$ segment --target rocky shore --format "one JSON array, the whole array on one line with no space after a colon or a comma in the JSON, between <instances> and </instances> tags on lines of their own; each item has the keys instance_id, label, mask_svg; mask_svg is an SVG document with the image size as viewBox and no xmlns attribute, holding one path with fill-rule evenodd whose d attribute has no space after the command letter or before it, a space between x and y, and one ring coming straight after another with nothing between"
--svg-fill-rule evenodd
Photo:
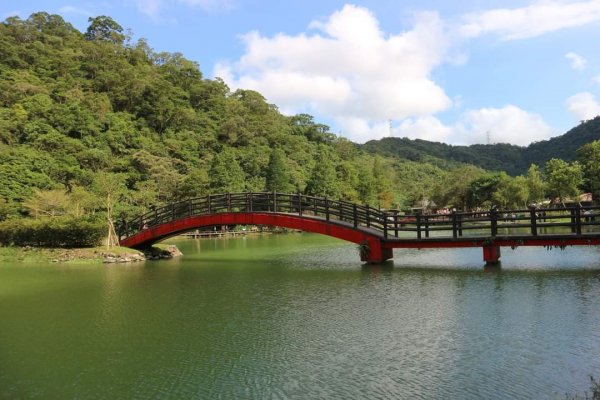
<instances>
[{"instance_id":1,"label":"rocky shore","mask_svg":"<svg viewBox=\"0 0 600 400\"><path fill-rule=\"evenodd\" d=\"M38 263L42 262L61 263L103 263L107 264L128 263L134 263L147 260L169 259L183 255L176 246L159 244L145 252L123 247L115 247L108 250L104 247L84 248L44 248L27 246L23 247L12 246L4 247L0 246L0 263L8 262L9 263Z\"/></svg>"},{"instance_id":2,"label":"rocky shore","mask_svg":"<svg viewBox=\"0 0 600 400\"><path fill-rule=\"evenodd\" d=\"M183 255L176 245L165 245L167 246L153 247L143 252L117 254L109 252L102 253L103 263L126 263L143 261L148 260L170 259L175 257L179 257Z\"/></svg>"},{"instance_id":3,"label":"rocky shore","mask_svg":"<svg viewBox=\"0 0 600 400\"><path fill-rule=\"evenodd\" d=\"M102 262L106 264L117 263L127 263L134 262L145 261L146 259L145 255L141 253L133 253L117 254L109 252L104 252L101 254L102 258Z\"/></svg>"}]
</instances>

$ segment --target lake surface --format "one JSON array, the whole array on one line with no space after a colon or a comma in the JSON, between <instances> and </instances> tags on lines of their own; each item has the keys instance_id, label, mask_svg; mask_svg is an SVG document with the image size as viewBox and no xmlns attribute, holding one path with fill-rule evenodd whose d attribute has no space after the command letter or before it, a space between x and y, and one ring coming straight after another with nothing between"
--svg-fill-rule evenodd
<instances>
[{"instance_id":1,"label":"lake surface","mask_svg":"<svg viewBox=\"0 0 600 400\"><path fill-rule=\"evenodd\" d=\"M589 389L589 374L600 379L600 249L589 247L547 251L541 248L502 249L502 269L484 270L481 249L443 250L394 250L395 262L381 266L361 266L356 246L310 233L174 241L185 254L184 258L127 265L0 265L0 398L87 399L254 399L277 398L312 399L387 399L394 398L455 399L559 398Z\"/></svg>"}]
</instances>

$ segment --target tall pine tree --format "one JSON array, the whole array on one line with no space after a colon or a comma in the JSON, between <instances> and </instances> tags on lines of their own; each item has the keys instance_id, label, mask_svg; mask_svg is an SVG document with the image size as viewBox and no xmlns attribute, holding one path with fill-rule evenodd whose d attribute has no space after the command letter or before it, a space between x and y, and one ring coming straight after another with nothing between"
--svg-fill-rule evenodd
<instances>
[{"instance_id":1,"label":"tall pine tree","mask_svg":"<svg viewBox=\"0 0 600 400\"><path fill-rule=\"evenodd\" d=\"M278 149L274 149L270 154L268 167L266 177L266 188L268 191L285 192L291 192L295 189L291 183L290 177L285 164L284 155L282 151Z\"/></svg>"},{"instance_id":2,"label":"tall pine tree","mask_svg":"<svg viewBox=\"0 0 600 400\"><path fill-rule=\"evenodd\" d=\"M339 198L341 191L334 163L331 158L330 154L325 154L327 153L322 147L318 154L315 167L313 169L306 188L306 193L310 195L327 197L330 198Z\"/></svg>"}]
</instances>

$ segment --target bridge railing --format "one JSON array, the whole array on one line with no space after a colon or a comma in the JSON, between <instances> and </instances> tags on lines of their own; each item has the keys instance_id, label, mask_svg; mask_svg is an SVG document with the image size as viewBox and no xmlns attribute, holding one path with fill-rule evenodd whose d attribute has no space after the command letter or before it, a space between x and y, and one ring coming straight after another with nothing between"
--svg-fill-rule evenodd
<instances>
[{"instance_id":1,"label":"bridge railing","mask_svg":"<svg viewBox=\"0 0 600 400\"><path fill-rule=\"evenodd\" d=\"M193 216L217 214L228 212L270 212L294 214L302 216L315 217L352 224L356 228L363 227L384 231L390 223L385 212L366 205L358 205L346 201L299 194L289 194L273 192L261 192L257 193L238 193L216 194L182 201L154 208L135 219L121 222L119 230L121 238L130 236L140 231L158 225L179 219Z\"/></svg>"},{"instance_id":2,"label":"bridge railing","mask_svg":"<svg viewBox=\"0 0 600 400\"><path fill-rule=\"evenodd\" d=\"M323 219L377 232L386 238L423 239L439 237L450 238L510 236L535 236L559 234L582 235L593 233L600 233L600 207L586 207L527 209L503 211L495 210L468 212L454 212L447 214L424 214L420 213L404 215L386 212L366 205L360 205L345 201L305 195L269 192L237 193L216 194L182 201L152 209L139 217L120 224L119 235L123 238L128 237L142 230L165 223L188 217L233 212L255 212L282 213Z\"/></svg>"},{"instance_id":3,"label":"bridge railing","mask_svg":"<svg viewBox=\"0 0 600 400\"><path fill-rule=\"evenodd\" d=\"M467 237L526 236L574 235L579 236L589 234L600 234L600 206L575 206L567 208L552 208L509 210L505 211L495 210L472 212L455 212L447 214L422 214L395 216L391 218L393 227L387 229L395 237L415 237L419 239L434 237L452 237L456 238Z\"/></svg>"}]
</instances>

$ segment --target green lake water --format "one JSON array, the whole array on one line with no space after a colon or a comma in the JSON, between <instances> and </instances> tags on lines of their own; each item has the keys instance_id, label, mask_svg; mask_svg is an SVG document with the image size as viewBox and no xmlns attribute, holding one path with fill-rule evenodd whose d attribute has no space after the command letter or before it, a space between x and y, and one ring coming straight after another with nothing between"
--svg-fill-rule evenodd
<instances>
[{"instance_id":1,"label":"green lake water","mask_svg":"<svg viewBox=\"0 0 600 400\"><path fill-rule=\"evenodd\" d=\"M581 394L589 387L589 374L600 379L600 249L588 247L548 251L542 248L502 249L502 269L484 270L481 249L445 250L394 250L394 262L381 266L362 266L355 245L312 234L250 236L225 239L173 240L185 254L183 258L126 265L0 264L0 399L287 399L527 399L564 398L564 393Z\"/></svg>"}]
</instances>

